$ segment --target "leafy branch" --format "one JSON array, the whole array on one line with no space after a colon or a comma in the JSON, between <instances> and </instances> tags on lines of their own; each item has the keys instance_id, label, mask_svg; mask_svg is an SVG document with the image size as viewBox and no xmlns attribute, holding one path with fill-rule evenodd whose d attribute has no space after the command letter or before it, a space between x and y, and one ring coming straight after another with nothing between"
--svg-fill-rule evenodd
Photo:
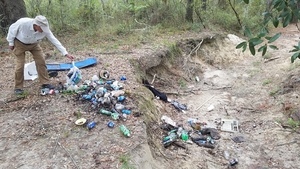
<instances>
[{"instance_id":1,"label":"leafy branch","mask_svg":"<svg viewBox=\"0 0 300 169\"><path fill-rule=\"evenodd\" d=\"M298 1L275 0L273 0L271 6L270 10L263 13L264 18L262 30L257 34L259 35L253 36L250 30L246 27L244 27L244 35L250 39L237 45L236 48L238 49L242 48L243 53L248 47L252 55L256 55L256 46L261 45L257 50L257 52L262 52L263 57L266 53L268 48L279 50L275 45L270 44L274 42L280 37L281 33L277 33L272 36L268 36L269 34L268 27L270 22L276 29L280 24L282 27L286 27L293 22L296 18L297 22L300 17L300 11L298 7ZM298 57L300 60L300 41L297 46L294 46L294 50L289 51L295 53L291 57L292 64ZM249 0L242 0L247 4L249 4ZM296 25L299 31L299 28L297 24ZM263 44L261 43L266 42Z\"/></svg>"}]
</instances>

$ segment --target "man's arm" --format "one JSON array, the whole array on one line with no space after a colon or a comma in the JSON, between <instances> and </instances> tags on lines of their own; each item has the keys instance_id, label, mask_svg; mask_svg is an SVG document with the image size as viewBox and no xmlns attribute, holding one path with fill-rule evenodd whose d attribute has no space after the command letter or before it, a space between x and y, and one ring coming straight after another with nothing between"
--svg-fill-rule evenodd
<instances>
[{"instance_id":1,"label":"man's arm","mask_svg":"<svg viewBox=\"0 0 300 169\"><path fill-rule=\"evenodd\" d=\"M15 24L12 24L9 28L7 36L7 38L6 38L9 43L9 46L12 50L14 47L14 41L17 35L19 28L19 24L17 23L13 23Z\"/></svg>"},{"instance_id":2,"label":"man's arm","mask_svg":"<svg viewBox=\"0 0 300 169\"><path fill-rule=\"evenodd\" d=\"M74 60L74 57L67 52L65 47L63 46L62 45L59 41L53 34L51 31L46 35L46 36L49 41L55 46L56 46L57 49L65 56L72 60Z\"/></svg>"},{"instance_id":3,"label":"man's arm","mask_svg":"<svg viewBox=\"0 0 300 169\"><path fill-rule=\"evenodd\" d=\"M58 40L53 34L52 32L48 32L46 36L49 41L61 52L64 56L68 54L68 52L67 52L65 47L63 46L62 45Z\"/></svg>"}]
</instances>

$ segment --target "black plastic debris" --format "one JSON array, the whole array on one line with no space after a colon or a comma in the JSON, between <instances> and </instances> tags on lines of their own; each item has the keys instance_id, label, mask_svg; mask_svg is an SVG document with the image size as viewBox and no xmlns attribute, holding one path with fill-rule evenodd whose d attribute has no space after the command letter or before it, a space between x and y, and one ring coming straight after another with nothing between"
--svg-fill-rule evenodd
<instances>
[{"instance_id":1,"label":"black plastic debris","mask_svg":"<svg viewBox=\"0 0 300 169\"><path fill-rule=\"evenodd\" d=\"M181 110L187 110L187 106L184 104L182 104L177 101L173 101L175 100L171 101L171 103L176 109Z\"/></svg>"},{"instance_id":2,"label":"black plastic debris","mask_svg":"<svg viewBox=\"0 0 300 169\"><path fill-rule=\"evenodd\" d=\"M168 99L165 93L163 93L153 87L147 80L143 79L142 81L143 85L149 89L154 95L154 96L159 98L159 99L164 101L167 102L168 102Z\"/></svg>"}]
</instances>

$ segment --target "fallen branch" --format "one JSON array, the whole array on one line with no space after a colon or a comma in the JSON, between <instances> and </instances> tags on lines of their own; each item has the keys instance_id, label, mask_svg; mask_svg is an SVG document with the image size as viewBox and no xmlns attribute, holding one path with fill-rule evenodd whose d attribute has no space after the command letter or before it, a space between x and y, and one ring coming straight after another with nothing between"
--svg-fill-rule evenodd
<instances>
[{"instance_id":1,"label":"fallen branch","mask_svg":"<svg viewBox=\"0 0 300 169\"><path fill-rule=\"evenodd\" d=\"M67 152L72 161L76 167L78 169L80 168L77 164L74 159L71 155L69 151L58 141L57 140L57 144Z\"/></svg>"},{"instance_id":2,"label":"fallen branch","mask_svg":"<svg viewBox=\"0 0 300 169\"><path fill-rule=\"evenodd\" d=\"M296 143L298 142L295 140L290 142L285 143L277 144L277 146L282 146Z\"/></svg>"},{"instance_id":3,"label":"fallen branch","mask_svg":"<svg viewBox=\"0 0 300 169\"><path fill-rule=\"evenodd\" d=\"M154 82L156 77L156 73L153 77L153 78L150 84L152 85Z\"/></svg>"},{"instance_id":4,"label":"fallen branch","mask_svg":"<svg viewBox=\"0 0 300 169\"><path fill-rule=\"evenodd\" d=\"M197 108L196 109L195 111L197 111L204 105L213 98L216 96L214 95L207 100L201 105Z\"/></svg>"},{"instance_id":5,"label":"fallen branch","mask_svg":"<svg viewBox=\"0 0 300 169\"><path fill-rule=\"evenodd\" d=\"M275 58L271 58L269 59L264 61L264 63L265 63L281 58L279 57L273 57Z\"/></svg>"}]
</instances>

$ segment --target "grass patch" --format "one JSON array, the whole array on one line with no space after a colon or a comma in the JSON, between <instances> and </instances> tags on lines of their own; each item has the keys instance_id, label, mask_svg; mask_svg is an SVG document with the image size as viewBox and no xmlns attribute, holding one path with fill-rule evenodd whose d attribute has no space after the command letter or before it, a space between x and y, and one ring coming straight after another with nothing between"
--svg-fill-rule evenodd
<instances>
[{"instance_id":1,"label":"grass patch","mask_svg":"<svg viewBox=\"0 0 300 169\"><path fill-rule=\"evenodd\" d=\"M121 169L135 169L135 167L134 166L130 164L130 157L128 155L124 154L120 156L119 159L122 164Z\"/></svg>"},{"instance_id":2,"label":"grass patch","mask_svg":"<svg viewBox=\"0 0 300 169\"><path fill-rule=\"evenodd\" d=\"M272 83L272 80L268 79L266 80L264 80L262 84L264 86L269 84Z\"/></svg>"},{"instance_id":3,"label":"grass patch","mask_svg":"<svg viewBox=\"0 0 300 169\"><path fill-rule=\"evenodd\" d=\"M271 91L269 93L270 96L275 96L280 90L280 88L276 88Z\"/></svg>"},{"instance_id":4,"label":"grass patch","mask_svg":"<svg viewBox=\"0 0 300 169\"><path fill-rule=\"evenodd\" d=\"M287 123L291 128L296 129L294 128L299 128L300 126L300 121L296 121L291 118L290 117L287 121Z\"/></svg>"}]
</instances>

